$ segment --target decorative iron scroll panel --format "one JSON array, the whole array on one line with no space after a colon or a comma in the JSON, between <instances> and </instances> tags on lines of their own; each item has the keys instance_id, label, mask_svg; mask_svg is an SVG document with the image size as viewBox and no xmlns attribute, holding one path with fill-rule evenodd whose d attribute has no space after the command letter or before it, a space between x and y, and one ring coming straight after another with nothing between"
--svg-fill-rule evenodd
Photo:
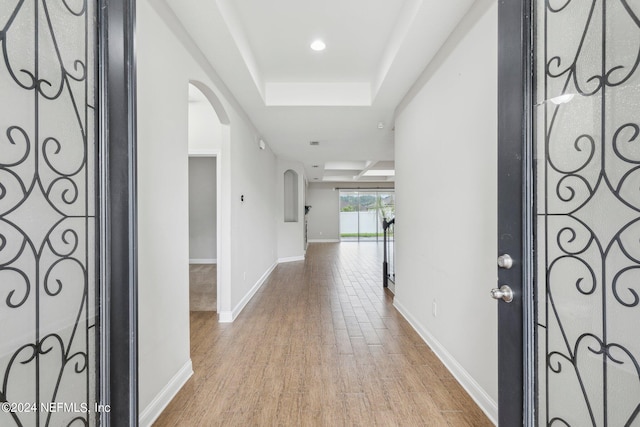
<instances>
[{"instance_id":1,"label":"decorative iron scroll panel","mask_svg":"<svg viewBox=\"0 0 640 427\"><path fill-rule=\"evenodd\" d=\"M535 3L536 88L535 135L536 144L537 280L537 424L550 426L623 426L640 425L640 73L640 2L633 0L540 0Z\"/></svg>"},{"instance_id":2,"label":"decorative iron scroll panel","mask_svg":"<svg viewBox=\"0 0 640 427\"><path fill-rule=\"evenodd\" d=\"M77 426L97 424L96 403L98 349L97 344L96 193L95 4L89 0L2 0L0 4L0 97L0 244L0 401L10 403L13 412L0 411L0 426Z\"/></svg>"}]
</instances>

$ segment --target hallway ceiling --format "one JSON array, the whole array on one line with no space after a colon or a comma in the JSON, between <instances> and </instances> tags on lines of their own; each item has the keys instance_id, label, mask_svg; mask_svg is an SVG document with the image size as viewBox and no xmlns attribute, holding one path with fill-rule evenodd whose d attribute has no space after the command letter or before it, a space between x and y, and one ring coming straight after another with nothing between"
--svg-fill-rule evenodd
<instances>
[{"instance_id":1,"label":"hallway ceiling","mask_svg":"<svg viewBox=\"0 0 640 427\"><path fill-rule=\"evenodd\" d=\"M298 0L165 0L178 19L253 122L263 139L279 157L303 162L308 181L392 181L394 177L367 170L388 170L394 158L394 110L475 0L324 0L320 1ZM327 46L323 52L312 51L310 43L321 38Z\"/></svg>"}]
</instances>

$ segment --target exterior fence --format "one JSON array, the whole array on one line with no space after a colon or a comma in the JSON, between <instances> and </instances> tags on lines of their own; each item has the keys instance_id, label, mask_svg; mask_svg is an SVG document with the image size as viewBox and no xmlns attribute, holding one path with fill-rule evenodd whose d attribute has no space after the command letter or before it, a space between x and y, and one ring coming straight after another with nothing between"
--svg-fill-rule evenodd
<instances>
[{"instance_id":1,"label":"exterior fence","mask_svg":"<svg viewBox=\"0 0 640 427\"><path fill-rule=\"evenodd\" d=\"M354 212L340 212L340 232L341 236L346 235L350 237L354 237L358 235L376 236L378 234L382 235L382 218L378 216L377 211L373 210L372 211Z\"/></svg>"}]
</instances>

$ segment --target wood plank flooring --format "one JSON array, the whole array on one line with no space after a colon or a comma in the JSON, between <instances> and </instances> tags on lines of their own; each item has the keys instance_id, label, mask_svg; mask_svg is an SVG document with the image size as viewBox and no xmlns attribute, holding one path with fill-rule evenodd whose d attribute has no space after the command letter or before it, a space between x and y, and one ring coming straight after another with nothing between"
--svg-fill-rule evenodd
<instances>
[{"instance_id":1,"label":"wood plank flooring","mask_svg":"<svg viewBox=\"0 0 640 427\"><path fill-rule=\"evenodd\" d=\"M153 426L493 426L435 355L392 305L392 298L381 286L381 245L373 243L310 244L306 261L280 264L233 324L219 324L212 312L191 312L191 351L195 373Z\"/></svg>"},{"instance_id":2,"label":"wood plank flooring","mask_svg":"<svg viewBox=\"0 0 640 427\"><path fill-rule=\"evenodd\" d=\"M189 267L189 291L190 311L216 311L217 297L217 264L191 264Z\"/></svg>"}]
</instances>

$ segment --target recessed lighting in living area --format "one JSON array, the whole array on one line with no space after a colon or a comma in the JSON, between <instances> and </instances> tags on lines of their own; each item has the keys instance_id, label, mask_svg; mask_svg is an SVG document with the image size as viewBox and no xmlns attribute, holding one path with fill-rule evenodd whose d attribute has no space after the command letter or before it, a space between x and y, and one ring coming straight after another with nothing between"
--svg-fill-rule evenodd
<instances>
[{"instance_id":1,"label":"recessed lighting in living area","mask_svg":"<svg viewBox=\"0 0 640 427\"><path fill-rule=\"evenodd\" d=\"M318 39L315 39L310 45L311 49L315 51L321 51L325 50L326 46L326 45L322 40Z\"/></svg>"}]
</instances>

